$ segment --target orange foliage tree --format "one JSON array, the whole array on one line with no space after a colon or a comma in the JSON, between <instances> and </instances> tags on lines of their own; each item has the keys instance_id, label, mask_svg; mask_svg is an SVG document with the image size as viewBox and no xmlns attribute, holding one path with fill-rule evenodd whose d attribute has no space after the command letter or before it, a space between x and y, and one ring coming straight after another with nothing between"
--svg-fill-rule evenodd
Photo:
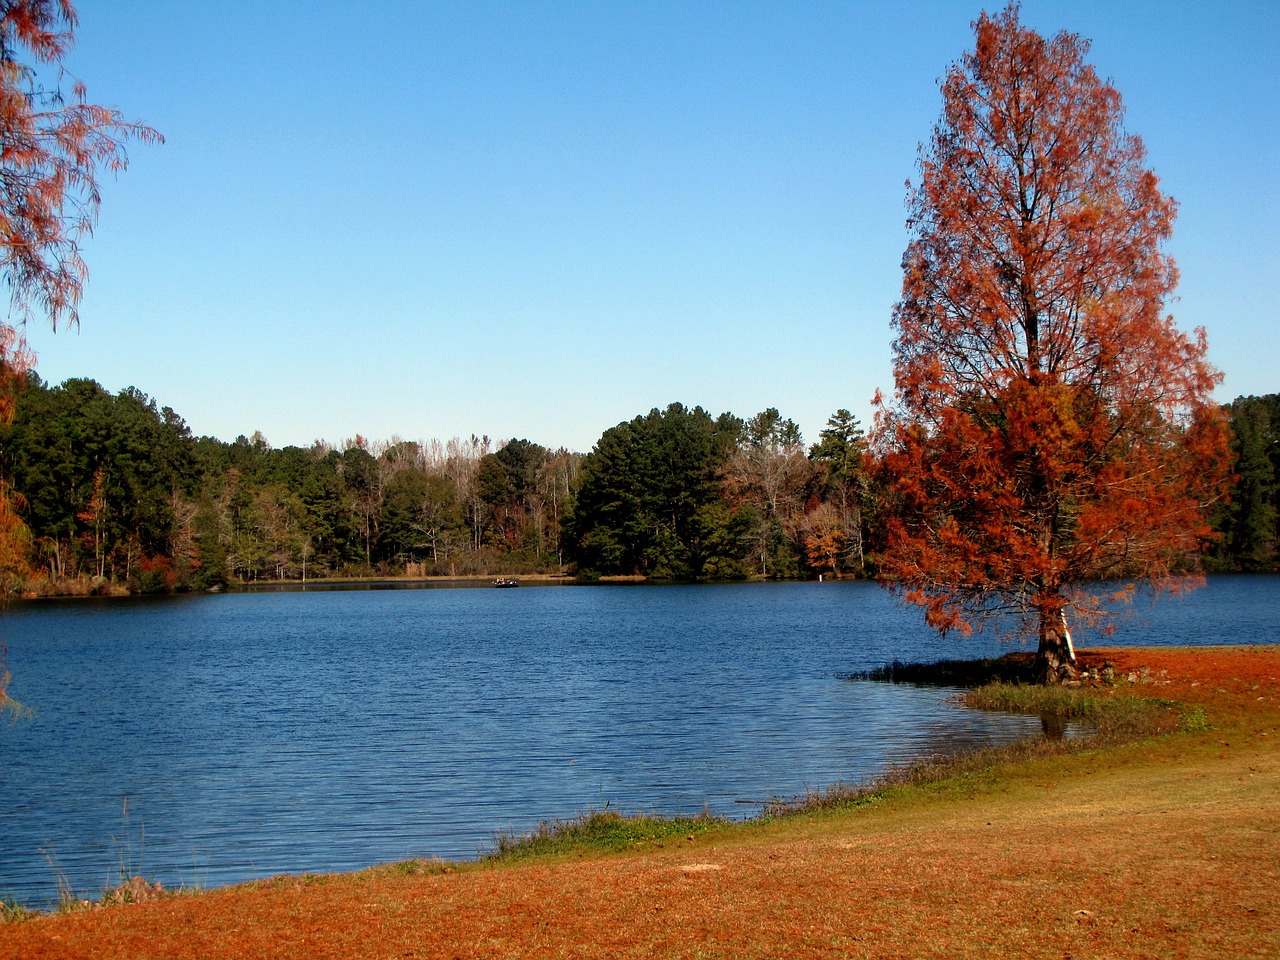
<instances>
[{"instance_id":1,"label":"orange foliage tree","mask_svg":"<svg viewBox=\"0 0 1280 960\"><path fill-rule=\"evenodd\" d=\"M124 144L131 139L151 143L163 140L157 132L142 124L125 121L118 110L88 103L84 84L67 76L60 63L72 43L77 16L72 0L0 0L0 276L9 289L10 308L7 320L0 320L0 421L12 420L15 391L34 362L21 331L38 314L54 325L75 325L87 269L80 255L80 241L94 230L100 206L98 171L120 172L128 163ZM7 486L0 486L0 518L14 513ZM5 704L5 671L0 670L0 705ZM19 527L0 523L0 538ZM6 556L14 553L12 542L0 546ZM70 82L69 99L62 87Z\"/></svg>"},{"instance_id":2,"label":"orange foliage tree","mask_svg":"<svg viewBox=\"0 0 1280 960\"><path fill-rule=\"evenodd\" d=\"M163 140L155 130L139 123L125 121L118 110L88 103L84 84L72 79L69 99L62 89L68 78L60 64L72 43L77 16L71 0L0 0L0 272L10 291L10 318L20 327L39 314L55 325L78 323L78 307L88 271L80 254L80 241L94 230L100 206L98 171L120 172L128 164L124 144L132 138L151 143ZM0 327L0 369L8 386L30 365L31 357L11 323ZM12 415L11 390L0 393L0 414Z\"/></svg>"},{"instance_id":3,"label":"orange foliage tree","mask_svg":"<svg viewBox=\"0 0 1280 960\"><path fill-rule=\"evenodd\" d=\"M976 44L943 79L943 115L919 155L919 184L908 185L909 231L902 296L894 311L895 400L879 407L875 441L888 492L882 577L907 599L924 607L927 623L945 633L1013 615L1012 631L1037 636L1040 675L1049 683L1075 674L1068 616L1106 629L1109 611L1140 581L1175 590L1195 584L1189 560L1209 534L1205 508L1224 493L1229 457L1225 423L1209 395L1221 376L1207 363L1204 331L1186 336L1164 311L1177 281L1176 267L1160 246L1170 235L1176 204L1159 190L1139 138L1125 133L1120 95L1085 62L1089 43L1066 32L1047 39L1020 25L1018 4L975 22ZM1130 585L1104 591L1098 582Z\"/></svg>"}]
</instances>

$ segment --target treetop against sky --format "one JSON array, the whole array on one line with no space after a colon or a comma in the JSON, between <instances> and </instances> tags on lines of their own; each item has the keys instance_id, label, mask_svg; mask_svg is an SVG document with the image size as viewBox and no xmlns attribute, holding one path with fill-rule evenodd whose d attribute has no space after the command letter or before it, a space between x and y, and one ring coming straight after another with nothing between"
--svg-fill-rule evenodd
<instances>
[{"instance_id":1,"label":"treetop against sky","mask_svg":"<svg viewBox=\"0 0 1280 960\"><path fill-rule=\"evenodd\" d=\"M813 440L832 411L845 406L869 423L872 392L892 387L890 314L901 291L906 181L942 105L937 79L971 46L979 2L520 3L452 2L339 2L84 0L68 69L88 85L91 98L156 127L168 142L131 148L128 174L104 179L101 223L83 250L90 271L77 332L27 328L45 380L87 375L114 391L132 384L181 412L196 433L229 438L260 429L275 446L355 435L424 437L479 433L588 450L606 428L673 400L741 413L776 406ZM1070 30L1092 40L1090 61L1123 95L1127 128L1143 137L1162 191L1179 203L1169 251L1182 273L1172 310L1181 328L1207 327L1210 361L1227 374L1219 398L1274 392L1280 331L1270 287L1280 273L1275 158L1280 151L1280 10L1273 2L1026 1L1020 19L1045 36Z\"/></svg>"}]
</instances>

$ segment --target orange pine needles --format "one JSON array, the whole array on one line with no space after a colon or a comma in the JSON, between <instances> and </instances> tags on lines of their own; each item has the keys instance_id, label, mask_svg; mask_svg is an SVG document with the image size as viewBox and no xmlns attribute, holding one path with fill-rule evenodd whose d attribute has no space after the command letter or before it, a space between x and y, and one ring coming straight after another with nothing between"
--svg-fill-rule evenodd
<instances>
[{"instance_id":1,"label":"orange pine needles","mask_svg":"<svg viewBox=\"0 0 1280 960\"><path fill-rule=\"evenodd\" d=\"M88 103L84 84L72 79L70 103L61 89L67 77L59 62L72 44L77 17L71 0L0 0L0 273L10 289L10 316L19 328L39 314L55 325L75 325L87 269L80 255L80 240L93 232L100 206L98 172L104 169L116 174L127 166L125 143L133 138L145 143L163 142L159 133L143 124L125 121L118 110ZM29 368L32 359L11 324L0 324L0 376L10 379Z\"/></svg>"},{"instance_id":2,"label":"orange pine needles","mask_svg":"<svg viewBox=\"0 0 1280 960\"><path fill-rule=\"evenodd\" d=\"M890 492L882 573L941 630L967 629L993 615L1014 613L1021 628L1038 632L1045 679L1069 676L1073 659L1066 615L1098 624L1108 604L1128 591L1080 588L1097 581L1177 584L1209 531L1204 509L1224 494L1229 464L1226 424L1209 396L1221 376L1207 363L1204 331L1189 338L1163 310L1177 283L1177 267L1160 249L1171 233L1176 204L1160 192L1139 138L1125 133L1120 95L1085 62L1088 43L1064 32L1048 40L1021 26L1017 3L976 21L976 48L952 67L943 82L943 115L920 154L920 182L908 191L912 239L904 257L904 292L894 311L896 404L877 415L876 445Z\"/></svg>"}]
</instances>

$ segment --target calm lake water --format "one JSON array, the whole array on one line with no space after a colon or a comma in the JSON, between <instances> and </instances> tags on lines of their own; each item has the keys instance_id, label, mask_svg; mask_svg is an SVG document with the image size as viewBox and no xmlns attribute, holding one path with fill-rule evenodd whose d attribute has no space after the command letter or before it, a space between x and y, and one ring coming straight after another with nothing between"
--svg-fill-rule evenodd
<instances>
[{"instance_id":1,"label":"calm lake water","mask_svg":"<svg viewBox=\"0 0 1280 960\"><path fill-rule=\"evenodd\" d=\"M839 680L837 675L889 662L998 654L1010 648L989 640L940 640L876 586L859 583L792 583L713 586L338 590L19 604L0 616L16 698L38 710L34 719L0 724L0 895L40 906L55 901L59 875L81 896L96 896L124 870L175 885L212 886L285 872L346 870L415 857L471 858L489 848L495 834L605 806L629 812L754 814L756 801L873 777L890 764L1037 732L1038 719L967 712L950 703L948 691ZM1110 643L1280 643L1280 577L1219 577L1190 598L1143 607Z\"/></svg>"}]
</instances>

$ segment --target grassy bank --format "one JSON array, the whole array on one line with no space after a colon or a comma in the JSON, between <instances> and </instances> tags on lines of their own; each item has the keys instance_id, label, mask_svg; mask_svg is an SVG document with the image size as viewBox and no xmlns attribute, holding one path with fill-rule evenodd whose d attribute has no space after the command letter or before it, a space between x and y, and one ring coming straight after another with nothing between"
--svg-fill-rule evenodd
<instances>
[{"instance_id":1,"label":"grassy bank","mask_svg":"<svg viewBox=\"0 0 1280 960\"><path fill-rule=\"evenodd\" d=\"M604 812L504 850L489 864L409 863L346 876L282 878L225 890L0 925L0 957L406 957L860 957L1271 957L1280 955L1280 915L1274 897L1280 878L1280 648L1242 650L1108 651L1122 683L1069 692L1067 708L1131 717L1092 741L957 761L957 766L874 786L860 794L789 807L742 827L709 821L641 823ZM1044 706L1025 691L993 690L994 704L1037 712Z\"/></svg>"}]
</instances>

